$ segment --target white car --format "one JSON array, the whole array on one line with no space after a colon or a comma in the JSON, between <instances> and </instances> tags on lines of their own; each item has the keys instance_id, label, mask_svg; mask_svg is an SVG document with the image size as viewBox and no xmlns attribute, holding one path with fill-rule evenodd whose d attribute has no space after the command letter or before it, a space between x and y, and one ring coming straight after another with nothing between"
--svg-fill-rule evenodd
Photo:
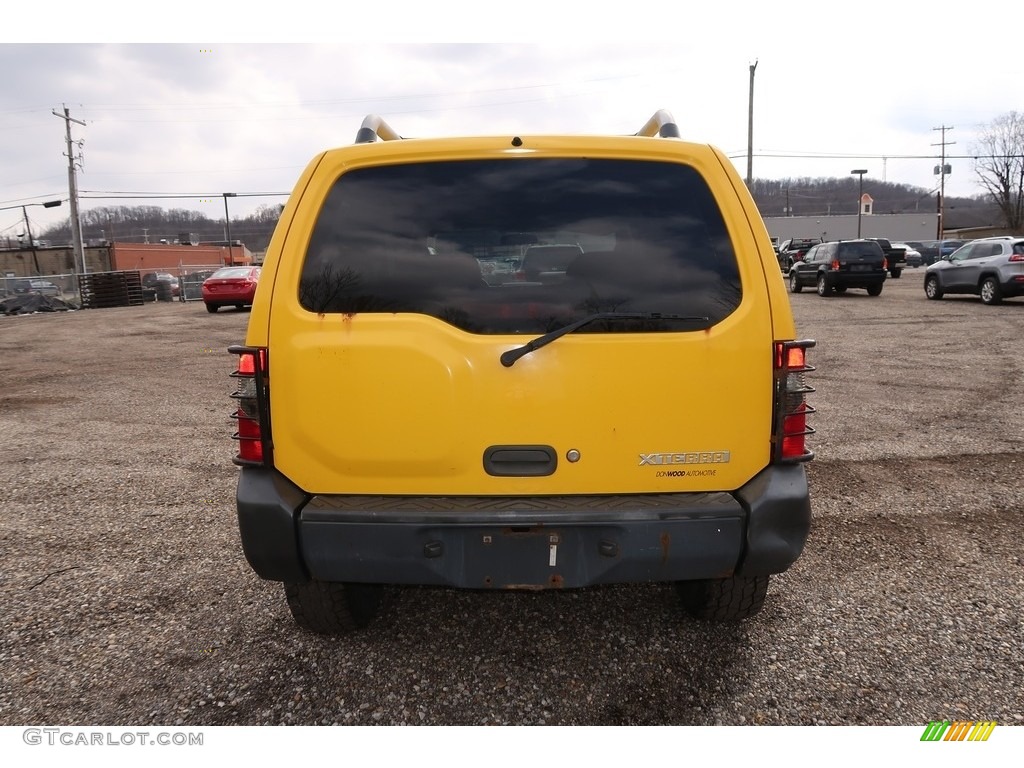
<instances>
[{"instance_id":1,"label":"white car","mask_svg":"<svg viewBox=\"0 0 1024 768\"><path fill-rule=\"evenodd\" d=\"M919 267L923 265L923 257L920 252L908 244L900 242L892 242L891 245L894 248L901 248L905 250L906 254L906 267Z\"/></svg>"}]
</instances>

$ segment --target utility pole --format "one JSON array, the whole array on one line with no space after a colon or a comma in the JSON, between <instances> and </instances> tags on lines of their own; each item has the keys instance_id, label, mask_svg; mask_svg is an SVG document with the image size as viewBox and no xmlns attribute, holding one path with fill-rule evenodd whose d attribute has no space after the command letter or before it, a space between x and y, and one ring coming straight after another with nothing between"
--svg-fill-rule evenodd
<instances>
[{"instance_id":1,"label":"utility pole","mask_svg":"<svg viewBox=\"0 0 1024 768\"><path fill-rule=\"evenodd\" d=\"M941 142L931 146L941 146L941 150L940 165L935 166L934 174L940 175L940 181L939 194L937 202L937 239L942 240L944 237L944 211L943 207L944 197L944 181L945 175L951 173L951 166L945 163L945 149L947 144L953 145L957 142L947 142L945 138L945 134L947 130L954 130L953 126L942 126L933 128L933 131L942 131L942 138Z\"/></svg>"},{"instance_id":2,"label":"utility pole","mask_svg":"<svg viewBox=\"0 0 1024 768\"><path fill-rule=\"evenodd\" d=\"M228 252L228 265L234 265L230 227L230 223L228 207L228 197L236 197L236 193L223 192L222 194L224 199L225 217L225 240L227 244Z\"/></svg>"},{"instance_id":3,"label":"utility pole","mask_svg":"<svg viewBox=\"0 0 1024 768\"><path fill-rule=\"evenodd\" d=\"M749 68L749 90L748 113L748 142L747 165L746 183L749 190L752 183L753 116L753 103L754 81L755 72L758 61L756 60Z\"/></svg>"},{"instance_id":4,"label":"utility pole","mask_svg":"<svg viewBox=\"0 0 1024 768\"><path fill-rule=\"evenodd\" d=\"M26 206L22 206L21 205L25 224L26 234L29 242L29 246L36 275L41 275L37 255L37 251L36 242L32 235L27 214Z\"/></svg>"},{"instance_id":5,"label":"utility pole","mask_svg":"<svg viewBox=\"0 0 1024 768\"><path fill-rule=\"evenodd\" d=\"M71 135L71 122L84 126L86 122L70 117L68 108L63 106L63 115L54 110L52 114L64 120L66 127L66 140L68 163L68 173L70 216L70 225L75 261L81 264L82 274L87 272L78 204L78 195L75 160Z\"/></svg>"}]
</instances>

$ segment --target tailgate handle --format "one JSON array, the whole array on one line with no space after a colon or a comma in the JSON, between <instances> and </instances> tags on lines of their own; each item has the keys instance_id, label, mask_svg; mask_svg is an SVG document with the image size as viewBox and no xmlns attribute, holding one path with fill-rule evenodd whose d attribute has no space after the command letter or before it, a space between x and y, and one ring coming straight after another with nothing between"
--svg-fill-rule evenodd
<instances>
[{"instance_id":1,"label":"tailgate handle","mask_svg":"<svg viewBox=\"0 0 1024 768\"><path fill-rule=\"evenodd\" d=\"M557 466L557 455L553 447L542 445L507 445L503 446L492 446L486 449L483 456L483 467L489 475L503 477L539 477L553 474Z\"/></svg>"}]
</instances>

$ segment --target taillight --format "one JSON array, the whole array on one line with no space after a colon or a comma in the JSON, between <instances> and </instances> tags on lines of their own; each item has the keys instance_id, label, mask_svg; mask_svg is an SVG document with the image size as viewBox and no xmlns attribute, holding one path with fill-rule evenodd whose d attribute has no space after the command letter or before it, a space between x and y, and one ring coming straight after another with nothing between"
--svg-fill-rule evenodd
<instances>
[{"instance_id":1,"label":"taillight","mask_svg":"<svg viewBox=\"0 0 1024 768\"><path fill-rule=\"evenodd\" d=\"M840 263L838 259L836 259L831 262L831 269L834 270L839 270L840 268Z\"/></svg>"},{"instance_id":2,"label":"taillight","mask_svg":"<svg viewBox=\"0 0 1024 768\"><path fill-rule=\"evenodd\" d=\"M884 270L888 270L888 263L887 258L883 257L882 268Z\"/></svg>"},{"instance_id":3,"label":"taillight","mask_svg":"<svg viewBox=\"0 0 1024 768\"><path fill-rule=\"evenodd\" d=\"M1008 262L1024 262L1024 254L1015 253L1009 256Z\"/></svg>"},{"instance_id":4,"label":"taillight","mask_svg":"<svg viewBox=\"0 0 1024 768\"><path fill-rule=\"evenodd\" d=\"M807 416L816 412L806 401L806 394L816 391L805 382L804 373L816 369L806 364L806 350L816 345L814 340L775 342L774 359L775 374L774 381L775 390L773 413L772 448L773 460L777 462L798 462L810 460L815 455L806 446L805 437L815 430L807 425Z\"/></svg>"},{"instance_id":5,"label":"taillight","mask_svg":"<svg viewBox=\"0 0 1024 768\"><path fill-rule=\"evenodd\" d=\"M238 355L238 369L230 375L237 380L236 390L231 396L237 403L237 408L231 417L237 420L238 428L232 439L239 441L239 450L234 459L235 464L250 466L268 466L271 462L269 413L268 405L267 350L263 348L232 346L228 352Z\"/></svg>"}]
</instances>

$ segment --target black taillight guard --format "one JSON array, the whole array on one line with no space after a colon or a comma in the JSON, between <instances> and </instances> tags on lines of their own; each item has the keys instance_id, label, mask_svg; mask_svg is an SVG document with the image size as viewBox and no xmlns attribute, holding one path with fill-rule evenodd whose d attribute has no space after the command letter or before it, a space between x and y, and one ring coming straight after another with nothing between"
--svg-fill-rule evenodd
<instances>
[{"instance_id":1,"label":"black taillight guard","mask_svg":"<svg viewBox=\"0 0 1024 768\"><path fill-rule=\"evenodd\" d=\"M785 438L800 437L814 434L815 430L804 422L804 428L796 432L785 432L786 417L798 415L808 416L816 413L816 409L806 402L805 395L817 391L803 380L803 374L817 370L806 363L806 353L803 357L805 363L799 368L789 366L789 351L793 349L810 349L816 345L815 340L795 340L776 343L774 352L775 358L772 436L772 460L776 463L797 463L809 461L814 458L814 452L804 447L802 454L798 456L783 456L783 449ZM799 386L790 389L791 374L799 378Z\"/></svg>"},{"instance_id":2,"label":"black taillight guard","mask_svg":"<svg viewBox=\"0 0 1024 768\"><path fill-rule=\"evenodd\" d=\"M253 373L241 372L241 366L229 375L239 381L238 388L229 396L239 402L239 408L230 417L237 420L244 419L258 424L260 431L260 443L262 450L262 462L243 458L238 454L232 459L235 464L241 466L259 466L268 467L273 465L273 448L272 443L269 405L268 366L268 353L265 348L233 345L228 348L228 352L237 356L250 355L253 362ZM255 414L251 413L251 408L246 408L255 394ZM239 441L244 439L239 430L232 435L232 439ZM248 392L247 381L253 381L254 393Z\"/></svg>"}]
</instances>

